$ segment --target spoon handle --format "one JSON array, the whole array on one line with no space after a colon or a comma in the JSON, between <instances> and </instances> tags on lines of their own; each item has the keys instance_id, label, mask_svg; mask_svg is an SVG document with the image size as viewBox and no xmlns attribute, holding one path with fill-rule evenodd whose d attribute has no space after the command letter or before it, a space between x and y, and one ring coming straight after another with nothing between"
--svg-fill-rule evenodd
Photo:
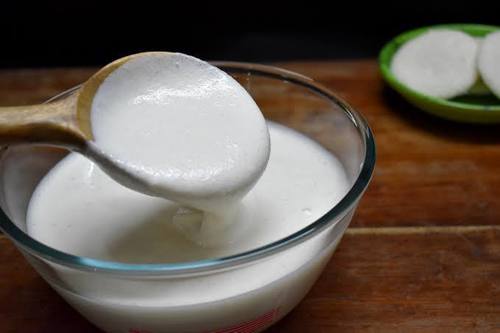
<instances>
[{"instance_id":1,"label":"spoon handle","mask_svg":"<svg viewBox=\"0 0 500 333\"><path fill-rule=\"evenodd\" d=\"M60 146L76 150L80 150L85 146L86 138L78 124L76 112L76 108L77 94L73 94L67 98L51 103L35 105L6 107L0 107L0 145L7 145L28 143L33 144L44 144Z\"/></svg>"}]
</instances>

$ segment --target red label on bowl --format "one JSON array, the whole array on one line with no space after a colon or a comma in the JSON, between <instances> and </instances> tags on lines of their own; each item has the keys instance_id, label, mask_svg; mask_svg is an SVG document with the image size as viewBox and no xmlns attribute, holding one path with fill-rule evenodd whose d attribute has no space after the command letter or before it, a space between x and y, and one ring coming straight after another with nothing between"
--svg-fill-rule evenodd
<instances>
[{"instance_id":1,"label":"red label on bowl","mask_svg":"<svg viewBox=\"0 0 500 333\"><path fill-rule=\"evenodd\" d=\"M203 332L205 333L253 333L271 324L275 319L278 313L279 308L275 308L270 311L263 314L256 318L249 321L238 324L229 327L208 331ZM128 333L154 333L146 330L136 329L129 329Z\"/></svg>"},{"instance_id":2,"label":"red label on bowl","mask_svg":"<svg viewBox=\"0 0 500 333\"><path fill-rule=\"evenodd\" d=\"M232 326L207 332L205 333L251 333L256 332L261 329L271 324L275 319L279 309L276 308L256 318L249 321Z\"/></svg>"}]
</instances>

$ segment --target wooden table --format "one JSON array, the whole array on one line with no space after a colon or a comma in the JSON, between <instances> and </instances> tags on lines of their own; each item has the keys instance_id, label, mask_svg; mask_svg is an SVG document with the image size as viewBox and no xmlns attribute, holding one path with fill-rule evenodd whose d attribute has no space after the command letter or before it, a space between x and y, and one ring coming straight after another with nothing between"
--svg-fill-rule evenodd
<instances>
[{"instance_id":1,"label":"wooden table","mask_svg":"<svg viewBox=\"0 0 500 333\"><path fill-rule=\"evenodd\" d=\"M374 60L367 61L288 63L281 65L312 77L338 93L366 116L374 132L377 143L378 157L374 178L341 245L318 282L303 302L288 316L269 331L272 332L472 332L500 331L500 127L463 125L435 119L413 108L383 85ZM76 313L35 273L9 241L0 234L0 332L97 332L95 328ZM55 69L0 71L0 105L39 102L86 79L94 69Z\"/></svg>"}]
</instances>

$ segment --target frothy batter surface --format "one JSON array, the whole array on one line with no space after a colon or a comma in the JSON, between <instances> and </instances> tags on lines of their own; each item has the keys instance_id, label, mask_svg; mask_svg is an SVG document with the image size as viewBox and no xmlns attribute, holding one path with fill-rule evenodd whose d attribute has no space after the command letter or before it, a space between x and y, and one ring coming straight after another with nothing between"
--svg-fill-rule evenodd
<instances>
[{"instance_id":1,"label":"frothy batter surface","mask_svg":"<svg viewBox=\"0 0 500 333\"><path fill-rule=\"evenodd\" d=\"M312 140L290 129L274 123L269 123L272 148L268 165L261 179L244 199L237 221L206 236L218 238L210 241L211 246L203 246L203 239L199 242L191 241L200 237L202 228L210 228L210 225L173 223L172 217L179 208L179 204L163 199L147 196L124 187L112 180L91 162L77 154L71 154L59 163L40 183L31 200L28 212L28 233L38 240L52 247L75 255L129 263L161 263L191 261L230 255L255 248L283 238L303 228L323 215L343 197L350 186L343 167L334 156Z\"/></svg>"},{"instance_id":2,"label":"frothy batter surface","mask_svg":"<svg viewBox=\"0 0 500 333\"><path fill-rule=\"evenodd\" d=\"M140 189L135 182L128 182L126 177L117 179L133 189L149 193L204 210L217 212L219 202L238 201L257 181L265 168L269 154L269 135L263 115L249 94L231 76L208 63L187 55L177 53L155 52L131 59L116 69L102 82L93 99L91 117L92 129L96 146L100 152L129 174L140 180Z\"/></svg>"}]
</instances>

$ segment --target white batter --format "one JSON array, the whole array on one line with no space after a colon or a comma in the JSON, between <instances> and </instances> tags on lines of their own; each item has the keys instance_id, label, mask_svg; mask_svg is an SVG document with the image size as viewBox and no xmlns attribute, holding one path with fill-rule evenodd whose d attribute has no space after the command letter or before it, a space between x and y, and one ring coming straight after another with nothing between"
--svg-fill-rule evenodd
<instances>
[{"instance_id":1,"label":"white batter","mask_svg":"<svg viewBox=\"0 0 500 333\"><path fill-rule=\"evenodd\" d=\"M228 223L234 220L239 200L252 188L266 167L270 151L269 136L265 120L258 107L245 90L231 77L219 69L205 62L187 55L176 53L155 52L133 57L110 74L99 87L93 99L91 118L94 141L87 153L106 167L109 175L124 185L138 191L169 199L204 211L204 216L198 211L180 211L180 220L191 219L202 219Z\"/></svg>"},{"instance_id":2,"label":"white batter","mask_svg":"<svg viewBox=\"0 0 500 333\"><path fill-rule=\"evenodd\" d=\"M260 180L243 201L238 221L217 232L218 241L207 248L204 237L208 237L202 231L203 223L183 223L172 219L180 205L170 201L141 194L116 183L91 162L78 154L71 154L62 161L45 177L36 190L31 200L28 212L28 233L45 244L66 252L82 256L131 263L162 263L187 261L224 256L255 248L285 237L318 219L342 198L349 186L344 169L336 158L314 141L292 130L270 122L272 150L267 168Z\"/></svg>"},{"instance_id":3,"label":"white batter","mask_svg":"<svg viewBox=\"0 0 500 333\"><path fill-rule=\"evenodd\" d=\"M243 89L225 74L193 58L181 56L178 65L187 71L176 72L176 63L171 56L158 59L159 63L146 66L146 74L140 71L144 64L128 63L104 85L94 101L93 123L97 147L139 178L147 180L146 192L164 196L172 201L139 193L117 183L89 160L77 154L70 154L45 176L31 197L27 217L27 231L32 237L59 250L81 256L128 263L171 263L221 257L256 248L290 235L321 217L343 197L350 186L343 166L333 155L311 139L290 129L274 123L266 123L255 104ZM101 328L110 332L207 332L247 322L268 313L277 313L275 320L288 312L305 294L327 261L339 239L332 242L330 232L326 230L321 234L284 252L244 267L212 274L171 279L130 279L76 271L56 266L57 276L65 284L51 283L62 296ZM351 215L338 222L345 229ZM133 82L121 82L131 74L137 79ZM272 149L265 169L269 151L269 133ZM173 112L166 115L165 108ZM233 223L220 223L225 219Z\"/></svg>"}]
</instances>

